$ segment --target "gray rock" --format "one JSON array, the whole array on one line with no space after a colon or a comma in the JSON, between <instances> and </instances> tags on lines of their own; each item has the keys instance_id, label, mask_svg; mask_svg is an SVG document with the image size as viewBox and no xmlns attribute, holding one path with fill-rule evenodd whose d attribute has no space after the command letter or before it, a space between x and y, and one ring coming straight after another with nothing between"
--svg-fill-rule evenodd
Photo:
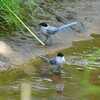
<instances>
[{"instance_id":1,"label":"gray rock","mask_svg":"<svg viewBox=\"0 0 100 100\"><path fill-rule=\"evenodd\" d=\"M10 65L9 59L1 55L0 56L0 71L4 71L8 69Z\"/></svg>"}]
</instances>

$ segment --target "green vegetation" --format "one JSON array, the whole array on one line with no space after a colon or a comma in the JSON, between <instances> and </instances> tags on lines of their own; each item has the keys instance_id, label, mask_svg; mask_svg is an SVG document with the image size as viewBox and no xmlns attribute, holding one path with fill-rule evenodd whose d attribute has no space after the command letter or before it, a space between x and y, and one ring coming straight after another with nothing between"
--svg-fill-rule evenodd
<instances>
[{"instance_id":1,"label":"green vegetation","mask_svg":"<svg viewBox=\"0 0 100 100\"><path fill-rule=\"evenodd\" d=\"M0 3L0 34L2 34L10 33L10 34L14 31L19 31L20 29L22 30L24 29L22 24L20 23L18 19L16 19L16 17L10 12L8 8L10 8L13 12L14 13L25 23L28 24L29 22L33 22L34 24L34 19L35 21L33 14L35 10L37 7L36 3L34 1L36 0L24 0L26 1L20 0L1 0ZM1 36L3 35L0 35Z\"/></svg>"},{"instance_id":2,"label":"green vegetation","mask_svg":"<svg viewBox=\"0 0 100 100\"><path fill-rule=\"evenodd\" d=\"M0 16L0 21L1 19L0 24L0 35L2 31L3 34L3 32L6 33L10 33L16 29L18 29L16 28L20 26L20 25L19 21L10 13L6 6L8 6L11 10L12 8L12 11L18 15L18 16L22 18L22 16L20 14L20 8L21 10L20 5L20 0L14 0L16 1L12 0L1 0L0 3L0 13L1 11Z\"/></svg>"}]
</instances>

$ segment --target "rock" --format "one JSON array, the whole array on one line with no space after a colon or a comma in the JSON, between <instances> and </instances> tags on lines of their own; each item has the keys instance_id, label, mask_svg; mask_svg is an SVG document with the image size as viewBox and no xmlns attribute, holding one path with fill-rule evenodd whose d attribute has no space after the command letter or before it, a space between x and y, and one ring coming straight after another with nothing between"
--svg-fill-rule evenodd
<instances>
[{"instance_id":1,"label":"rock","mask_svg":"<svg viewBox=\"0 0 100 100\"><path fill-rule=\"evenodd\" d=\"M66 11L65 18L69 20L76 20L77 18L77 13L73 11Z\"/></svg>"},{"instance_id":2,"label":"rock","mask_svg":"<svg viewBox=\"0 0 100 100\"><path fill-rule=\"evenodd\" d=\"M8 67L7 63L6 63L2 61L0 61L0 71L4 71L8 69Z\"/></svg>"},{"instance_id":3,"label":"rock","mask_svg":"<svg viewBox=\"0 0 100 100\"><path fill-rule=\"evenodd\" d=\"M4 62L0 61L0 67L2 67L6 65Z\"/></svg>"},{"instance_id":4,"label":"rock","mask_svg":"<svg viewBox=\"0 0 100 100\"><path fill-rule=\"evenodd\" d=\"M5 57L0 55L0 71L5 71L9 68L10 64L9 60L7 60L9 59Z\"/></svg>"}]
</instances>

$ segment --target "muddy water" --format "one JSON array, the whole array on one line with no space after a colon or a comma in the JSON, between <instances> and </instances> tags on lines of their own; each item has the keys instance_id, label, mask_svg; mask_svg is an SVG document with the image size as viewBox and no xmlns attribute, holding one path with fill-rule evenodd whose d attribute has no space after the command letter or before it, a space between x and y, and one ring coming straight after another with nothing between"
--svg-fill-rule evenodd
<instances>
[{"instance_id":1,"label":"muddy water","mask_svg":"<svg viewBox=\"0 0 100 100\"><path fill-rule=\"evenodd\" d=\"M48 65L48 64L44 62L42 62L39 58L37 62L33 63L33 61L31 61L27 64L15 69L8 69L8 71L4 72L0 72L0 100L21 100L21 94L23 94L21 89L22 84L29 83L29 87L32 89L24 89L27 90L27 92L24 93L28 94L28 90L29 90L29 94L31 90L31 92L32 100L100 100L100 36L98 35L93 35L94 39L85 41L75 42L74 42L72 47L61 51L65 53L67 62L66 63L64 66L62 77L64 81L64 86L65 86L64 90L64 94L63 96L59 96L56 94L55 85L54 83L42 78L40 73L42 69L45 69L45 72ZM39 65L42 64L42 66Z\"/></svg>"}]
</instances>

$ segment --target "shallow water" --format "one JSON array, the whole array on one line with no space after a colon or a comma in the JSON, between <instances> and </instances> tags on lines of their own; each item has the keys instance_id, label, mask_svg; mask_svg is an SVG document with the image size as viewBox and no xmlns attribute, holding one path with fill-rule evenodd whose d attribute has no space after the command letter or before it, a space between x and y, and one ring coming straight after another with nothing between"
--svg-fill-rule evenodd
<instances>
[{"instance_id":1,"label":"shallow water","mask_svg":"<svg viewBox=\"0 0 100 100\"><path fill-rule=\"evenodd\" d=\"M31 91L32 100L100 100L100 36L98 35L94 35L94 39L92 40L76 42L74 42L72 47L64 50L63 51L66 55L66 59L67 61L65 65L64 66L64 72L62 75L62 77L64 81L64 87L65 85L64 92L64 96L59 96L56 94L55 85L52 81L51 83L50 80L48 80L41 78L41 73L40 75L41 70L45 69L45 72L48 65L49 64L43 63L40 67L41 61L37 63L33 63L33 61L26 65L20 66L22 68L10 69L5 72L0 72L0 100L21 100L22 93L21 92L25 90L27 90L26 94L29 96L28 94L29 92L27 91ZM22 85L25 83L29 85L23 86L27 89L22 88ZM31 89L27 88L28 86L32 88Z\"/></svg>"}]
</instances>

